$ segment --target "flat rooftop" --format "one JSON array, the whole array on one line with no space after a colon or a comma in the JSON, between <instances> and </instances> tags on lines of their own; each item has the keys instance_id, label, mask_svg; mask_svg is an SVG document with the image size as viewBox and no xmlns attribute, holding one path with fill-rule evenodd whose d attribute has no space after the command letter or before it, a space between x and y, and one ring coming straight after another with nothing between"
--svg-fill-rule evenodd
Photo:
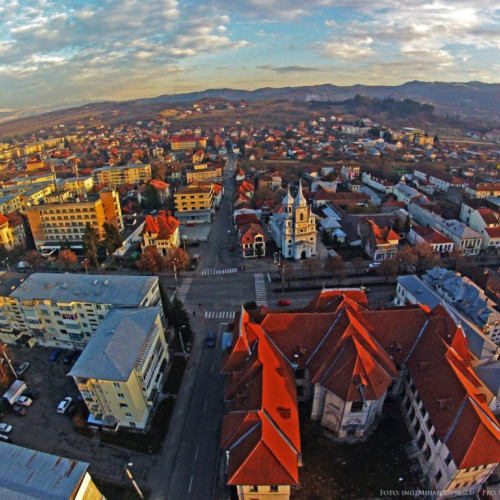
<instances>
[{"instance_id":1,"label":"flat rooftop","mask_svg":"<svg viewBox=\"0 0 500 500\"><path fill-rule=\"evenodd\" d=\"M23 300L30 300L35 299L56 301L65 303L76 302L84 302L110 304L118 306L138 306L158 279L156 276L104 275L92 275L64 273L33 273L15 290L9 296Z\"/></svg>"}]
</instances>

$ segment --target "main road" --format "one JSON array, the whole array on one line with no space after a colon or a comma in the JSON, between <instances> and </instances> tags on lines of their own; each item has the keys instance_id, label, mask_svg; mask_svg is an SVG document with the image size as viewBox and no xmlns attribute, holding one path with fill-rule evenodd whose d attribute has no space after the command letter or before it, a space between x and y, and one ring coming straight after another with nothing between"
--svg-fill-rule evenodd
<instances>
[{"instance_id":1,"label":"main road","mask_svg":"<svg viewBox=\"0 0 500 500\"><path fill-rule=\"evenodd\" d=\"M211 231L207 246L203 250L201 264L192 277L183 279L178 293L191 317L191 324L196 334L182 385L171 422L169 432L155 471L150 473L151 499L192 499L201 500L214 498L217 481L220 433L223 411L224 380L220 372L222 356L221 346L222 334L234 317L234 313L244 302L256 299L254 274L240 272L241 257L238 252L232 222L232 197L234 189L233 173L236 167L236 157L229 157L225 171L225 192ZM205 342L206 334L210 330L216 333L216 347L208 347Z\"/></svg>"}]
</instances>

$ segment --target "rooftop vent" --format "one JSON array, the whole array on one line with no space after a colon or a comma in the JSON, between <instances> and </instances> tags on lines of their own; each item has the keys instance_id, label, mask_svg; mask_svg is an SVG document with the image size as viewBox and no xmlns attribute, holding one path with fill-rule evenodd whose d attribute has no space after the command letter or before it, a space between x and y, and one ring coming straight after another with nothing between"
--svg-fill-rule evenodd
<instances>
[{"instance_id":1,"label":"rooftop vent","mask_svg":"<svg viewBox=\"0 0 500 500\"><path fill-rule=\"evenodd\" d=\"M453 399L445 398L441 399L438 399L437 401L439 410L440 409L445 409L449 408L451 403L452 403Z\"/></svg>"},{"instance_id":2,"label":"rooftop vent","mask_svg":"<svg viewBox=\"0 0 500 500\"><path fill-rule=\"evenodd\" d=\"M421 361L419 364L419 370L422 371L426 371L429 366L430 366L430 362L428 361Z\"/></svg>"},{"instance_id":3,"label":"rooftop vent","mask_svg":"<svg viewBox=\"0 0 500 500\"><path fill-rule=\"evenodd\" d=\"M67 289L68 287L68 283L64 283L60 286L64 289Z\"/></svg>"},{"instance_id":4,"label":"rooftop vent","mask_svg":"<svg viewBox=\"0 0 500 500\"><path fill-rule=\"evenodd\" d=\"M105 284L106 286L109 284L109 280L105 280L104 282L104 286Z\"/></svg>"},{"instance_id":5,"label":"rooftop vent","mask_svg":"<svg viewBox=\"0 0 500 500\"><path fill-rule=\"evenodd\" d=\"M98 283L98 281L96 278L93 282L93 284L95 287Z\"/></svg>"}]
</instances>

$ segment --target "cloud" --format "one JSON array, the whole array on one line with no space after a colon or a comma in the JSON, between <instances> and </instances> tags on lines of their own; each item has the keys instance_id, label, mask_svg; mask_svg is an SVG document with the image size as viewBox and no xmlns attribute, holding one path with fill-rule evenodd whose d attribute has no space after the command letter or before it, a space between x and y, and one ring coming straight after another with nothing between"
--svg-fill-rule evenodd
<instances>
[{"instance_id":1,"label":"cloud","mask_svg":"<svg viewBox=\"0 0 500 500\"><path fill-rule=\"evenodd\" d=\"M280 73L303 72L316 72L320 70L317 68L302 66L293 66L277 67L270 65L261 65L256 67L259 69L268 70L274 71Z\"/></svg>"}]
</instances>

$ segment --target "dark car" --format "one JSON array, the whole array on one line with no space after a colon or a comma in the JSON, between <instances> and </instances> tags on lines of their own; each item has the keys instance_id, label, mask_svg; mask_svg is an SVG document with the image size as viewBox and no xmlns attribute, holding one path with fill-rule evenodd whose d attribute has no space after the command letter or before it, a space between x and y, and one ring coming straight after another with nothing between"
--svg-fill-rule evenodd
<instances>
[{"instance_id":1,"label":"dark car","mask_svg":"<svg viewBox=\"0 0 500 500\"><path fill-rule=\"evenodd\" d=\"M39 396L39 392L33 389L29 388L23 392L23 395L28 397L33 400L33 399L37 399Z\"/></svg>"},{"instance_id":2,"label":"dark car","mask_svg":"<svg viewBox=\"0 0 500 500\"><path fill-rule=\"evenodd\" d=\"M11 412L14 414L19 416L23 416L27 414L27 410L26 407L16 404L14 404L11 408Z\"/></svg>"},{"instance_id":3,"label":"dark car","mask_svg":"<svg viewBox=\"0 0 500 500\"><path fill-rule=\"evenodd\" d=\"M0 434L0 441L6 442L9 443L11 442L11 439L7 436L3 434Z\"/></svg>"},{"instance_id":4,"label":"dark car","mask_svg":"<svg viewBox=\"0 0 500 500\"><path fill-rule=\"evenodd\" d=\"M62 349L58 348L56 348L50 353L49 360L50 362L54 362L58 359L62 352Z\"/></svg>"},{"instance_id":5,"label":"dark car","mask_svg":"<svg viewBox=\"0 0 500 500\"><path fill-rule=\"evenodd\" d=\"M216 344L215 338L215 334L213 331L209 331L207 334L206 341L206 346L209 347L214 347Z\"/></svg>"}]
</instances>

